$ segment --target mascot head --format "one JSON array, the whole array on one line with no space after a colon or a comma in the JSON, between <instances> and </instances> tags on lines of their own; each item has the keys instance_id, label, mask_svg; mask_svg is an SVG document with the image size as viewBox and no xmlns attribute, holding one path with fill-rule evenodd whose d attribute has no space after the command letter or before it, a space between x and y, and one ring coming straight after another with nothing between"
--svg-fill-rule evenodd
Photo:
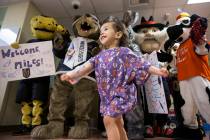
<instances>
[{"instance_id":1,"label":"mascot head","mask_svg":"<svg viewBox=\"0 0 210 140\"><path fill-rule=\"evenodd\" d=\"M75 36L78 36L92 39L97 40L99 38L100 32L99 33L100 29L100 26L99 21L94 15L88 14L84 14L86 15L80 16L75 17L73 24L72 23L73 29Z\"/></svg>"},{"instance_id":2,"label":"mascot head","mask_svg":"<svg viewBox=\"0 0 210 140\"><path fill-rule=\"evenodd\" d=\"M206 32L208 26L208 22L207 19L198 15L194 14L190 16L188 13L184 12L179 14L176 19L176 25L171 26L167 28L167 33L169 38L166 42L164 46L166 51L167 50L169 49L176 43L182 43L186 40L190 38L191 38L194 44L199 45L200 41L202 41Z\"/></svg>"},{"instance_id":3,"label":"mascot head","mask_svg":"<svg viewBox=\"0 0 210 140\"><path fill-rule=\"evenodd\" d=\"M57 27L57 22L54 18L50 17L42 16L36 16L32 17L32 18L30 22L31 28L31 29L33 36L38 39L49 40L53 39L55 31L56 31Z\"/></svg>"},{"instance_id":4,"label":"mascot head","mask_svg":"<svg viewBox=\"0 0 210 140\"><path fill-rule=\"evenodd\" d=\"M160 32L165 26L164 24L158 23L154 21L152 16L151 16L148 21L143 17L141 19L141 23L138 25L134 26L133 30L137 35L137 39L135 41L139 46L143 54L144 53L150 53L154 51L155 50L159 50L162 43L161 41L157 39L159 37L154 36L153 32L157 33L154 35L158 35L157 31L158 32Z\"/></svg>"}]
</instances>

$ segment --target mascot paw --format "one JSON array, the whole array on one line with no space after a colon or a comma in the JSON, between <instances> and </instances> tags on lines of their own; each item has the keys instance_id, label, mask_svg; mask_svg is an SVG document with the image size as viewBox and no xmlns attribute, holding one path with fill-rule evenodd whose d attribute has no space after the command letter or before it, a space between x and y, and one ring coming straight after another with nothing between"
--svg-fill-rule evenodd
<instances>
[{"instance_id":1,"label":"mascot paw","mask_svg":"<svg viewBox=\"0 0 210 140\"><path fill-rule=\"evenodd\" d=\"M55 138L62 137L64 132L64 124L60 122L50 122L49 124L43 125L38 126L33 129L31 133L31 137L34 138L45 138L43 139L50 138Z\"/></svg>"},{"instance_id":2,"label":"mascot paw","mask_svg":"<svg viewBox=\"0 0 210 140\"><path fill-rule=\"evenodd\" d=\"M10 45L10 46L15 49L18 49L20 47L18 42L15 42Z\"/></svg>"},{"instance_id":3,"label":"mascot paw","mask_svg":"<svg viewBox=\"0 0 210 140\"><path fill-rule=\"evenodd\" d=\"M88 123L83 124L85 123L81 124L77 124L70 129L68 134L68 138L79 139L87 139L89 136L89 130Z\"/></svg>"}]
</instances>

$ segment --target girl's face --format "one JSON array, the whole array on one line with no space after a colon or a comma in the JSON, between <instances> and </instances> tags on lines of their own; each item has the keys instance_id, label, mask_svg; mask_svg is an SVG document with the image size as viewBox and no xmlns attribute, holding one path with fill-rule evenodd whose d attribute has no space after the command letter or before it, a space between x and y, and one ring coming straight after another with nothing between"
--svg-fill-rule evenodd
<instances>
[{"instance_id":1,"label":"girl's face","mask_svg":"<svg viewBox=\"0 0 210 140\"><path fill-rule=\"evenodd\" d=\"M106 22L108 23L104 23L102 26L100 30L100 35L99 39L102 45L103 45L108 48L109 48L113 45L115 45L116 41L118 42L119 40L117 36L118 32L115 31L113 27L113 23L111 22Z\"/></svg>"}]
</instances>

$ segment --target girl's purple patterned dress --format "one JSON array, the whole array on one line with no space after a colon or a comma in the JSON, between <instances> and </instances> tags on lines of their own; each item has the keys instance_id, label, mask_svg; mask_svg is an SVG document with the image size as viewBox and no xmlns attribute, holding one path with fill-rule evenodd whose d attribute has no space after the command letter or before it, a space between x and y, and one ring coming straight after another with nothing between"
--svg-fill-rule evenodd
<instances>
[{"instance_id":1,"label":"girl's purple patterned dress","mask_svg":"<svg viewBox=\"0 0 210 140\"><path fill-rule=\"evenodd\" d=\"M103 116L107 116L116 117L125 113L133 109L137 101L137 91L135 86L133 80L135 80L137 84L142 84L148 76L148 70L150 63L142 60L141 58L136 56L129 48L121 47L113 48L104 50L97 55L89 60L95 70L96 77L100 98L100 111ZM132 81L130 82L131 73L135 72L135 76Z\"/></svg>"}]
</instances>

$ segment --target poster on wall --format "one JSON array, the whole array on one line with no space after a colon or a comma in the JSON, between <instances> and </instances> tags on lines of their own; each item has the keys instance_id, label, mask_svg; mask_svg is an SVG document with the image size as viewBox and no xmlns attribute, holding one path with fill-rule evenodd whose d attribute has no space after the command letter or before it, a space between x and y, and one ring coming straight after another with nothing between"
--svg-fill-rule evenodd
<instances>
[{"instance_id":1,"label":"poster on wall","mask_svg":"<svg viewBox=\"0 0 210 140\"><path fill-rule=\"evenodd\" d=\"M161 76L154 75L150 75L150 76L146 82L145 85L146 98L147 100L149 114L150 113L167 114L168 112L166 100L165 95L162 78ZM145 57L144 58L150 62L153 66L159 67L159 63L158 61L156 52L154 50L154 52L149 55L148 55Z\"/></svg>"},{"instance_id":2,"label":"poster on wall","mask_svg":"<svg viewBox=\"0 0 210 140\"><path fill-rule=\"evenodd\" d=\"M10 47L6 46L7 47L0 47L0 79L6 79L9 81L25 79L39 77L51 75L55 75L55 69L54 58L52 50L52 41L46 41L42 42L30 43L24 44L20 44L20 48L18 49L14 49Z\"/></svg>"}]
</instances>

